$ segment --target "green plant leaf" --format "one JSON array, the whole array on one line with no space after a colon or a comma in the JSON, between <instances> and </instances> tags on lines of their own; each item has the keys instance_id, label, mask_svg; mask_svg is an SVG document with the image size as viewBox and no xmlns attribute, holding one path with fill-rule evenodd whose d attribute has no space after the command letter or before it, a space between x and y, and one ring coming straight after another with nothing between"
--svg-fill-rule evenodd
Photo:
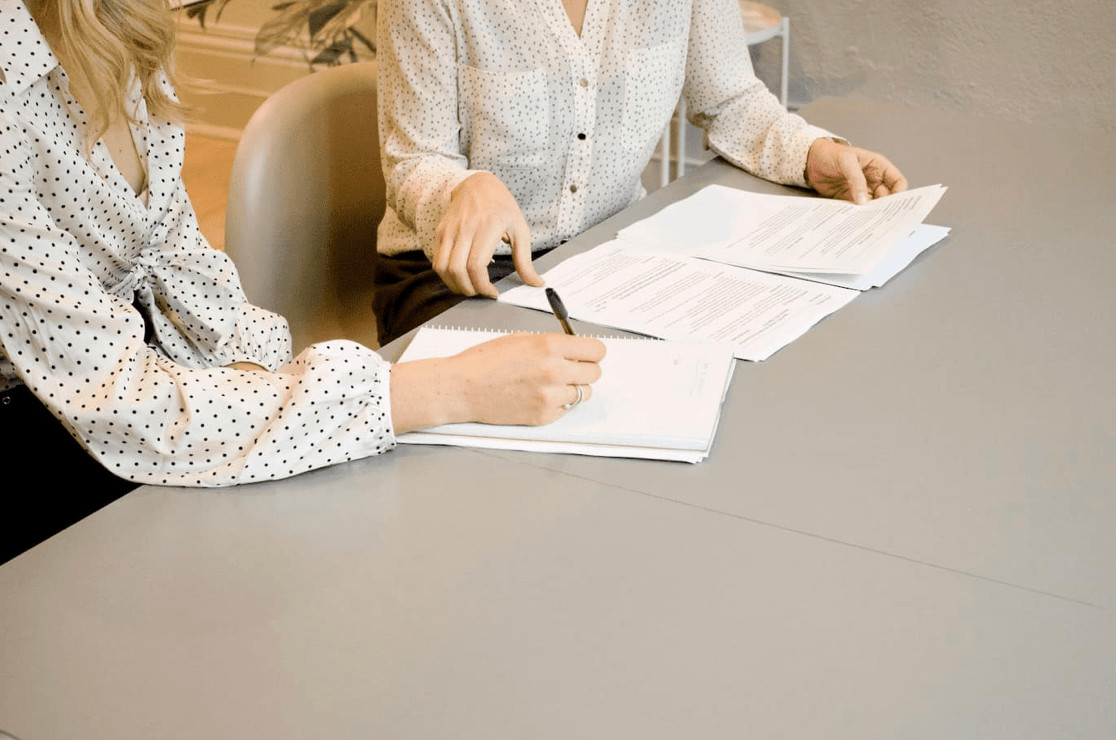
<instances>
[{"instance_id":1,"label":"green plant leaf","mask_svg":"<svg viewBox=\"0 0 1116 740\"><path fill-rule=\"evenodd\" d=\"M278 12L261 26L255 38L255 52L259 55L264 55L278 47L293 43L298 45L302 30L305 26L308 10L303 3L294 3Z\"/></svg>"},{"instance_id":2,"label":"green plant leaf","mask_svg":"<svg viewBox=\"0 0 1116 740\"><path fill-rule=\"evenodd\" d=\"M256 56L263 56L282 46L292 46L304 49L313 54L310 60L311 67L316 64L336 65L345 60L358 61L357 45L375 54L375 43L354 27L367 9L376 7L378 0L283 0L269 6L275 14L262 24L255 37L254 48ZM208 18L219 19L221 13L231 0L205 0L185 10L187 17L196 18L204 30Z\"/></svg>"},{"instance_id":3,"label":"green plant leaf","mask_svg":"<svg viewBox=\"0 0 1116 740\"><path fill-rule=\"evenodd\" d=\"M350 27L349 32L353 37L361 42L370 52L375 53L376 49L375 44L354 27ZM355 57L352 61L356 61ZM355 56L355 49L354 54Z\"/></svg>"},{"instance_id":4,"label":"green plant leaf","mask_svg":"<svg viewBox=\"0 0 1116 740\"><path fill-rule=\"evenodd\" d=\"M219 22L222 12L231 0L204 0L201 2L190 6L185 9L185 14L188 19L197 19L201 28L206 29L205 23L210 9L214 9L214 20Z\"/></svg>"},{"instance_id":5,"label":"green plant leaf","mask_svg":"<svg viewBox=\"0 0 1116 740\"><path fill-rule=\"evenodd\" d=\"M315 8L309 11L307 20L308 22L308 28L311 39L316 38L321 30L335 17L344 10L349 3L349 0L337 0L321 7Z\"/></svg>"},{"instance_id":6,"label":"green plant leaf","mask_svg":"<svg viewBox=\"0 0 1116 740\"><path fill-rule=\"evenodd\" d=\"M335 66L339 64L340 58L343 54L347 54L352 55L353 52L351 40L338 40L317 54L311 61L311 65L318 64L325 64L329 66Z\"/></svg>"}]
</instances>

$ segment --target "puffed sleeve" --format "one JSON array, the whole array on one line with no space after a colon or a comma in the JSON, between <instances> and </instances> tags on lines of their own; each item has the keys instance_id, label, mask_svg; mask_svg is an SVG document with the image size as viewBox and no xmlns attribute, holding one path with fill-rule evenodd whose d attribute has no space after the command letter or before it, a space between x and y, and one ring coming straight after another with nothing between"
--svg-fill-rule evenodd
<instances>
[{"instance_id":1,"label":"puffed sleeve","mask_svg":"<svg viewBox=\"0 0 1116 740\"><path fill-rule=\"evenodd\" d=\"M290 335L285 319L247 302L234 265L224 252L213 249L202 235L182 182L179 178L172 195L165 203L151 241L134 261L130 272L112 292L124 296L134 295L136 304L148 318L155 346L168 358L187 367L214 367L247 360L273 371L290 360Z\"/></svg>"},{"instance_id":2,"label":"puffed sleeve","mask_svg":"<svg viewBox=\"0 0 1116 740\"><path fill-rule=\"evenodd\" d=\"M143 483L201 486L220 486L281 477L385 451L394 445L389 398L389 366L369 349L348 341L314 345L276 372L248 372L176 362L173 351L156 350L145 341L145 320L126 298L106 290L81 260L82 248L72 234L59 228L38 198L33 183L33 154L19 126L0 112L0 346L19 377L95 458L118 476ZM159 314L190 329L176 333L219 360L240 357L271 361L268 348L252 344L270 342L281 329L268 319L265 329L253 328L254 310L246 309L233 273L224 259L195 258L182 256L182 274L208 276L203 294L177 304L174 292L153 288L154 302L166 302ZM238 306L234 331L213 347L203 320L195 323L189 311L202 309L212 299ZM170 250L165 264L178 264L175 250Z\"/></svg>"},{"instance_id":3,"label":"puffed sleeve","mask_svg":"<svg viewBox=\"0 0 1116 740\"><path fill-rule=\"evenodd\" d=\"M470 170L459 143L456 32L450 11L439 0L381 0L377 8L378 20L377 45L379 126L388 206L402 223L417 233L418 243L428 256L432 254L435 230L449 204L451 191L464 179L479 170Z\"/></svg>"},{"instance_id":4,"label":"puffed sleeve","mask_svg":"<svg viewBox=\"0 0 1116 740\"><path fill-rule=\"evenodd\" d=\"M785 184L805 186L805 167L808 150L812 142L821 137L835 137L823 129L809 125L799 116L787 112L778 100L754 74L744 37L743 25L737 0L693 0L684 92L691 122L705 129L709 147L734 164L760 177Z\"/></svg>"}]
</instances>

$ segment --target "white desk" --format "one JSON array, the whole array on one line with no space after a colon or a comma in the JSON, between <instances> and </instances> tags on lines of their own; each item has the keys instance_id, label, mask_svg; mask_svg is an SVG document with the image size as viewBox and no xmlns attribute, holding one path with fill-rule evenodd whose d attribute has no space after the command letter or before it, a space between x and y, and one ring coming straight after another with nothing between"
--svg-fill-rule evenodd
<instances>
[{"instance_id":1,"label":"white desk","mask_svg":"<svg viewBox=\"0 0 1116 740\"><path fill-rule=\"evenodd\" d=\"M954 227L952 236L884 288L864 295L765 363L739 365L712 457L701 466L453 449L401 448L388 455L234 492L143 488L0 569L0 726L25 740L188 738L852 738L1109 739L1116 736L1116 436L1114 255L1116 146L1099 133L1066 134L956 115L823 101L805 111L809 119L893 156L916 185L941 181L951 187L930 220ZM599 243L621 226L714 180L772 192L774 187L714 162L567 245L565 254ZM552 330L553 317L474 300L452 310L445 322Z\"/></svg>"}]
</instances>

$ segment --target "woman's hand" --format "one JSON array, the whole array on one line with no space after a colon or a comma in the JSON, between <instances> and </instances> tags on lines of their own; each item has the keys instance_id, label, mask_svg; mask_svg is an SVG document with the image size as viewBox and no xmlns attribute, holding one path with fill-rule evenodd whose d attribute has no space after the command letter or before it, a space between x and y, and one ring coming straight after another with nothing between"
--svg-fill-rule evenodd
<instances>
[{"instance_id":1,"label":"woman's hand","mask_svg":"<svg viewBox=\"0 0 1116 740\"><path fill-rule=\"evenodd\" d=\"M499 293L490 280L487 269L496 246L503 240L510 244L516 270L526 283L533 286L543 286L543 280L534 269L531 260L531 239L528 225L513 196L497 177L487 172L480 172L465 179L451 192L450 204L436 230L432 264L434 270L453 292L467 296L482 295L495 299Z\"/></svg>"},{"instance_id":2,"label":"woman's hand","mask_svg":"<svg viewBox=\"0 0 1116 740\"><path fill-rule=\"evenodd\" d=\"M599 363L605 354L605 345L597 339L556 334L518 334L507 335L475 346L453 357L402 363L392 366L391 401L396 434L446 423L469 421L498 424L541 425L555 421L569 410L563 406L577 401L579 385L584 402L592 397L592 383L601 377Z\"/></svg>"},{"instance_id":3,"label":"woman's hand","mask_svg":"<svg viewBox=\"0 0 1116 740\"><path fill-rule=\"evenodd\" d=\"M907 181L898 168L882 155L825 138L813 142L808 153L805 176L808 184L823 196L848 200L862 205L872 199L907 190Z\"/></svg>"}]
</instances>

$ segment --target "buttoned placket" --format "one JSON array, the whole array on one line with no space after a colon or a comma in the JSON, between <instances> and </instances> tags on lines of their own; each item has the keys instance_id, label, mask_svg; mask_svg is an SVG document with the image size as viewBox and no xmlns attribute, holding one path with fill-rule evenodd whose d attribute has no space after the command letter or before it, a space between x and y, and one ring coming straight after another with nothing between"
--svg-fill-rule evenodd
<instances>
[{"instance_id":1,"label":"buttoned placket","mask_svg":"<svg viewBox=\"0 0 1116 740\"><path fill-rule=\"evenodd\" d=\"M549 3L544 9L544 14L566 57L568 73L567 82L573 89L573 130L568 135L564 173L557 196L557 221L555 227L555 236L561 243L578 234L584 219L592 160L593 137L596 127L597 66L592 49L592 19L588 10L584 19L582 37L578 36L560 2L556 0L543 0Z\"/></svg>"}]
</instances>

